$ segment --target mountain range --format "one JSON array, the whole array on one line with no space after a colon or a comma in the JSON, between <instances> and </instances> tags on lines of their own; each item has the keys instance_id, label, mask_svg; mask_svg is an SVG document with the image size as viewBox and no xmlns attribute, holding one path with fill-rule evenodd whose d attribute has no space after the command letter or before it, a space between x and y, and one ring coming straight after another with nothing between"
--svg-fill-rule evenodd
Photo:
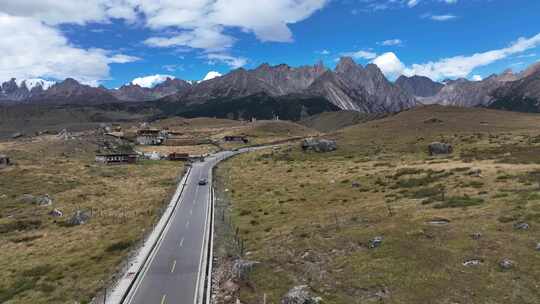
<instances>
[{"instance_id":1,"label":"mountain range","mask_svg":"<svg viewBox=\"0 0 540 304\"><path fill-rule=\"evenodd\" d=\"M268 105L268 98L274 100L272 104L281 104L286 100L301 99L304 106L307 100L317 100L319 108L321 100L326 100L331 106L321 108L332 108L369 113L388 113L397 112L424 104L436 104L467 107L490 107L511 110L534 112L540 112L540 62L519 73L514 73L509 70L497 75L492 75L481 81L472 81L465 79L447 80L440 83L423 76L401 76L394 82L389 81L374 63L363 66L356 63L350 57L342 57L333 71L320 63L311 66L293 67L283 64L272 66L265 64L251 70L240 68L221 76L199 82L192 82L170 78L151 88L142 87L135 84L128 84L116 89L84 85L71 78L54 84L41 80L19 81L12 79L0 85L0 103L9 104L67 104L90 105L113 103L155 102L185 109L191 107L202 109L201 105L208 104L204 107L206 112L212 103L219 102L221 107L229 101L242 100L233 104L246 106L246 100L254 101L262 97Z\"/></svg>"}]
</instances>

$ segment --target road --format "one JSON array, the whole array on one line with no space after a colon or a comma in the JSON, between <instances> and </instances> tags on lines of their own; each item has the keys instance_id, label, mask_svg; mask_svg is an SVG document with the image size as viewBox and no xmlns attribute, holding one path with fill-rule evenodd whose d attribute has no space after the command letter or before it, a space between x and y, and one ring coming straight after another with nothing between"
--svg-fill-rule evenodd
<instances>
[{"instance_id":1,"label":"road","mask_svg":"<svg viewBox=\"0 0 540 304\"><path fill-rule=\"evenodd\" d=\"M199 276L204 276L204 270L202 264L204 248L204 237L208 227L211 192L211 170L218 162L239 152L224 151L210 156L203 162L194 163L190 174L183 192L179 199L179 203L164 231L163 237L158 244L138 282L133 286L132 295L127 303L134 304L164 304L168 303L183 304L194 304L199 290ZM209 184L202 186L198 185L199 179L207 179Z\"/></svg>"}]
</instances>

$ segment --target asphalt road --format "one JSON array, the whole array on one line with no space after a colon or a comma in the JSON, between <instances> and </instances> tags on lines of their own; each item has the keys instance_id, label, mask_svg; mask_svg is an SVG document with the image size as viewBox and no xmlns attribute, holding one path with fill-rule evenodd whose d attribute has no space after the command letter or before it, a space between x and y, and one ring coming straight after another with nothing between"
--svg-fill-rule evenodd
<instances>
[{"instance_id":1,"label":"asphalt road","mask_svg":"<svg viewBox=\"0 0 540 304\"><path fill-rule=\"evenodd\" d=\"M203 252L207 248L203 248L205 231L209 217L211 182L211 170L218 162L227 157L237 153L226 151L209 156L204 162L194 163L182 195L179 199L180 203L174 212L168 225L165 229L164 235L141 278L140 283L134 286L134 295L129 303L134 304L164 304L168 303L183 304L194 304L198 288L197 283L198 277L205 275L201 265ZM202 186L198 185L199 179L207 179L209 184Z\"/></svg>"}]
</instances>

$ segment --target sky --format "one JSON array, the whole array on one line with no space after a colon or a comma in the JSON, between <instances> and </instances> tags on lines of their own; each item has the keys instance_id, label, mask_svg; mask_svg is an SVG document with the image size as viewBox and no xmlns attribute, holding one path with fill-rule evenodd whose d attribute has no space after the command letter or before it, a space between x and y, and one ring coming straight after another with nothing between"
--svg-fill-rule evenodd
<instances>
[{"instance_id":1,"label":"sky","mask_svg":"<svg viewBox=\"0 0 540 304\"><path fill-rule=\"evenodd\" d=\"M351 56L358 64L376 63L390 80L395 80L400 75L423 75L439 81L463 77L476 81L509 68L519 71L540 59L540 1L534 0L210 0L0 0L0 82L11 78L60 80L70 77L91 85L103 85L112 89L131 82L150 87L169 77L194 80L226 73L237 68L255 68L262 63L277 64L285 63L291 66L312 65L320 61L332 69L341 56Z\"/></svg>"}]
</instances>

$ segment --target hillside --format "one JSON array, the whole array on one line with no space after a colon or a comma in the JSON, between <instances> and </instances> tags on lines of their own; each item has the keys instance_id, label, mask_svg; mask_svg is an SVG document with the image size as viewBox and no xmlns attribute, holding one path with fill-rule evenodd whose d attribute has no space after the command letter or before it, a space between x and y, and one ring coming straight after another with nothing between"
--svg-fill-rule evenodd
<instances>
[{"instance_id":1,"label":"hillside","mask_svg":"<svg viewBox=\"0 0 540 304\"><path fill-rule=\"evenodd\" d=\"M367 114L354 111L337 111L335 112L325 112L318 114L302 119L299 123L307 127L317 130L321 132L332 132L349 126L358 124L380 118L385 116L381 114Z\"/></svg>"},{"instance_id":2,"label":"hillside","mask_svg":"<svg viewBox=\"0 0 540 304\"><path fill-rule=\"evenodd\" d=\"M348 127L327 137L336 139L338 150L330 153L303 152L297 144L240 156L220 166L218 172L220 189L235 189L217 193L226 221L222 226L241 246L218 247L226 253L218 258L228 261L227 255L241 255L244 259L260 262L246 278L235 281L240 286L237 295L242 303L255 304L265 298L268 303L276 303L293 286L304 284L326 303L535 303L540 296L536 283L540 280L540 257L536 249L540 224L540 180L540 116L483 109L430 106L415 109L382 119ZM455 150L451 155L429 156L426 145L435 140L451 143Z\"/></svg>"}]
</instances>

